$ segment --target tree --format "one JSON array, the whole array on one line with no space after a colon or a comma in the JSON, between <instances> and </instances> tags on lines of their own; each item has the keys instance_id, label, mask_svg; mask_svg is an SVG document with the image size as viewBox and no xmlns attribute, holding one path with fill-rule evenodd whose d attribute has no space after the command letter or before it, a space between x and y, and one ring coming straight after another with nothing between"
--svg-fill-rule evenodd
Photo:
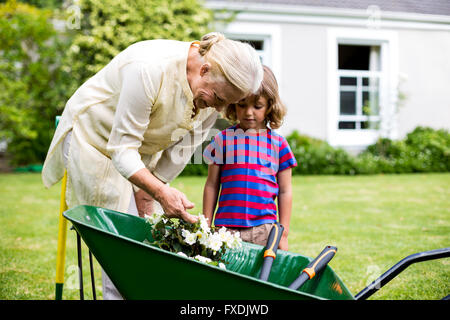
<instances>
[{"instance_id":1,"label":"tree","mask_svg":"<svg viewBox=\"0 0 450 320\"><path fill-rule=\"evenodd\" d=\"M19 3L14 0L9 0L5 3L0 3L0 141L4 140L8 141L8 151L15 166L43 162L53 135L55 116L61 113L66 101L82 83L102 68L117 54L133 43L143 40L162 38L186 41L198 39L209 30L209 26L214 17L212 11L204 8L198 0L135 0L131 1L115 0L78 0L67 2L59 9L55 9L56 0L32 0L26 1L43 8L38 8L28 4ZM51 21L58 16L65 29L56 31Z\"/></svg>"},{"instance_id":2,"label":"tree","mask_svg":"<svg viewBox=\"0 0 450 320\"><path fill-rule=\"evenodd\" d=\"M59 37L50 21L51 11L41 9L25 4L10 0L0 6L0 140L8 141L8 151L11 155L13 164L18 165L42 162L45 157L51 137L54 131L54 122L55 116L64 106L63 102L67 99L67 90L70 80L69 75L62 72L60 66L67 46Z\"/></svg>"},{"instance_id":3,"label":"tree","mask_svg":"<svg viewBox=\"0 0 450 320\"><path fill-rule=\"evenodd\" d=\"M113 0L106 1L100 0L82 0L74 2L73 6L79 6L80 17L74 10L71 23L75 36L69 51L68 68L79 84L97 72L104 66L116 55L130 45L138 41L154 39L170 39L188 41L199 39L203 35L209 32L209 26L213 19L213 13L208 9L204 8L198 0L135 0L131 1Z\"/></svg>"}]
</instances>

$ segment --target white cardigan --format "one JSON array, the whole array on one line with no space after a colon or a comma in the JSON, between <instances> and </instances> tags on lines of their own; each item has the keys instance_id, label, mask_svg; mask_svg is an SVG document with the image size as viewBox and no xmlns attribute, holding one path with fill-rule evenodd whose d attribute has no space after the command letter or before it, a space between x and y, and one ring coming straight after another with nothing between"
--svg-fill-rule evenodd
<instances>
[{"instance_id":1,"label":"white cardigan","mask_svg":"<svg viewBox=\"0 0 450 320\"><path fill-rule=\"evenodd\" d=\"M88 204L126 212L133 186L127 179L140 169L146 167L163 182L170 182L182 171L193 152L207 136L217 117L217 113L213 108L203 109L193 117L193 95L186 77L186 63L191 42L182 42L170 40L149 40L133 44L119 54L106 66L81 86L67 102L44 163L42 174L44 185L49 187L61 179L64 172L62 149L62 142L69 131L73 131L69 152L69 160L67 164L68 180L66 199L69 207L81 204Z\"/></svg>"}]
</instances>

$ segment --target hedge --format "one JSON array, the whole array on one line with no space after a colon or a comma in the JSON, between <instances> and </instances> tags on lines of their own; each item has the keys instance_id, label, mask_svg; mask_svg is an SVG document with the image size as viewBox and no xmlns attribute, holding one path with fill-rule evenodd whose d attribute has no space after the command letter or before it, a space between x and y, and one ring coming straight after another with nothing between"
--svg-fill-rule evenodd
<instances>
[{"instance_id":1,"label":"hedge","mask_svg":"<svg viewBox=\"0 0 450 320\"><path fill-rule=\"evenodd\" d=\"M299 165L293 169L293 175L345 175L368 174L395 173L434 172L450 172L450 135L448 131L443 129L438 130L425 127L418 127L401 140L392 140L385 138L381 138L375 143L356 156L352 155L343 149L330 146L327 142L301 134L296 130L286 137ZM208 170L206 164L195 164L189 163L180 175L187 176L206 176Z\"/></svg>"}]
</instances>

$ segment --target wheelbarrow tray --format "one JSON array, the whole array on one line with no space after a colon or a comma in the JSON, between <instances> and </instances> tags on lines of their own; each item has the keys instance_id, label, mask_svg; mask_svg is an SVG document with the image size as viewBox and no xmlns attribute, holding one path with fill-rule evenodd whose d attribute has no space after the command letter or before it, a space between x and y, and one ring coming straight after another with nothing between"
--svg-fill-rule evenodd
<instances>
[{"instance_id":1,"label":"wheelbarrow tray","mask_svg":"<svg viewBox=\"0 0 450 320\"><path fill-rule=\"evenodd\" d=\"M101 266L125 299L198 300L221 299L256 300L278 300L339 299L355 299L336 273L328 266L297 291L286 287L297 278L300 272L313 259L308 257L287 251L278 250L276 259L273 264L270 276L267 282L258 279L263 260L264 247L243 241L243 248L227 251L224 257L226 264L226 270L190 259L161 249L144 242L146 240L152 242L151 227L143 218L98 207L81 205L64 212L64 216L71 222Z\"/></svg>"}]
</instances>

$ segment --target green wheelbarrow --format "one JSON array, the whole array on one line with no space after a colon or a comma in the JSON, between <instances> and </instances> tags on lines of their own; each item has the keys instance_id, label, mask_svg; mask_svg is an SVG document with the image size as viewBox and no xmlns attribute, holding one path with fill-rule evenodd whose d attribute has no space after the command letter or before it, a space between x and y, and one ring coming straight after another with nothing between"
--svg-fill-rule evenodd
<instances>
[{"instance_id":1,"label":"green wheelbarrow","mask_svg":"<svg viewBox=\"0 0 450 320\"><path fill-rule=\"evenodd\" d=\"M435 250L410 256L402 260L354 297L337 274L327 265L313 278L296 290L288 287L299 277L299 272L309 265L313 259L305 256L287 251L278 251L267 281L260 280L259 276L263 263L265 247L245 242L240 249L228 251L225 255L226 270L199 262L158 248L147 243L152 241L151 229L145 219L127 214L92 206L78 206L64 212L64 217L68 219L114 284L125 299L148 300L285 300L321 300L325 299L344 300L365 299L393 278L411 263L450 256L450 248ZM188 294L179 287L191 288ZM210 290L212 285L218 290Z\"/></svg>"}]
</instances>

